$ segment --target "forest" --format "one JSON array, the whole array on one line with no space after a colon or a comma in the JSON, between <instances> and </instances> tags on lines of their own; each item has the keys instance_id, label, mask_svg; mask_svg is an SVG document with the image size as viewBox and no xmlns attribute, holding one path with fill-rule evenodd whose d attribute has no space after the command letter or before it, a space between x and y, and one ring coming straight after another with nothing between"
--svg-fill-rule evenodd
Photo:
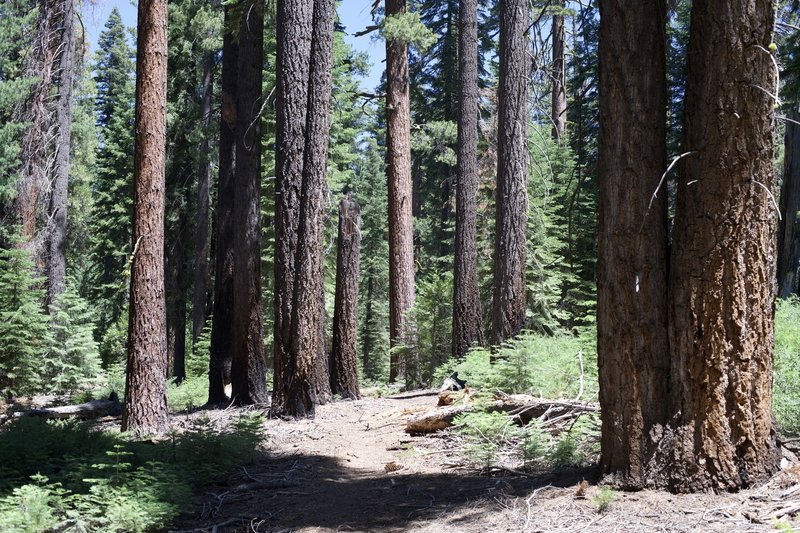
<instances>
[{"instance_id":1,"label":"forest","mask_svg":"<svg viewBox=\"0 0 800 533\"><path fill-rule=\"evenodd\" d=\"M118 0L3 0L0 4L0 531L599 531L797 531L800 525L800 0L140 0L132 7ZM94 36L89 18L105 13Z\"/></svg>"}]
</instances>

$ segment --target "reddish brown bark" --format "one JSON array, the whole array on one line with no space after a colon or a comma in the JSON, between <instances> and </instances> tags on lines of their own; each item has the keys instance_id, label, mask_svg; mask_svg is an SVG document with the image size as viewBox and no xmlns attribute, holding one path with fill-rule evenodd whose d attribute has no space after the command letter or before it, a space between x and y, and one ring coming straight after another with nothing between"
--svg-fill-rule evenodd
<instances>
[{"instance_id":1,"label":"reddish brown bark","mask_svg":"<svg viewBox=\"0 0 800 533\"><path fill-rule=\"evenodd\" d=\"M390 339L393 347L405 345L414 350L414 329L406 315L413 306L415 299L411 158L408 47L405 42L398 40L386 40L386 110L387 132L386 169L387 173L389 224ZM394 383L399 377L410 383L416 381L414 375L419 369L407 364L407 357L396 350L391 353L389 381ZM406 12L406 0L386 0L385 5L386 17L401 14Z\"/></svg>"},{"instance_id":2,"label":"reddish brown bark","mask_svg":"<svg viewBox=\"0 0 800 533\"><path fill-rule=\"evenodd\" d=\"M169 427L166 391L167 339L164 284L164 213L167 67L167 0L140 0L138 8L135 156L134 163L134 201L133 232L134 254L131 270L127 372L125 399L122 417L122 429L138 435L164 433Z\"/></svg>"},{"instance_id":3,"label":"reddish brown bark","mask_svg":"<svg viewBox=\"0 0 800 533\"><path fill-rule=\"evenodd\" d=\"M309 77L312 31L313 2L301 0L279 0L277 4L276 141L275 238L274 362L274 376L272 410L276 415L288 414L298 403L289 399L289 392L294 368L291 360L292 320L300 207L300 202L303 174ZM301 408L307 401L300 401Z\"/></svg>"},{"instance_id":4,"label":"reddish brown bark","mask_svg":"<svg viewBox=\"0 0 800 533\"><path fill-rule=\"evenodd\" d=\"M674 417L660 438L667 464L656 480L676 491L733 490L767 479L778 467L778 456L771 414L774 298L775 214L771 197L775 190L773 101L763 90L775 90L775 70L768 51L772 38L774 3L769 0L696 0L692 6L685 105L683 152L693 152L683 160L679 174L670 279L671 408Z\"/></svg>"},{"instance_id":5,"label":"reddish brown bark","mask_svg":"<svg viewBox=\"0 0 800 533\"><path fill-rule=\"evenodd\" d=\"M325 404L331 396L327 351L324 342L325 320L323 275L323 199L326 182L330 120L329 116L332 81L333 34L335 15L335 0L314 0L312 39L308 84L308 105L298 231L298 241L295 260L296 273L292 309L290 368L292 372L288 393L288 415L303 416L313 414L315 404Z\"/></svg>"}]
</instances>

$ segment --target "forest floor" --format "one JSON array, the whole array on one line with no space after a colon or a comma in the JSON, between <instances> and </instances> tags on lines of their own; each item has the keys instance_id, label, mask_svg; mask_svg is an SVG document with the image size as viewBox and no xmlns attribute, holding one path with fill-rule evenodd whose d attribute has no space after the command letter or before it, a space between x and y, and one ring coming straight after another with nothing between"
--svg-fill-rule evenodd
<instances>
[{"instance_id":1,"label":"forest floor","mask_svg":"<svg viewBox=\"0 0 800 533\"><path fill-rule=\"evenodd\" d=\"M733 494L675 495L656 491L617 492L605 512L599 512L594 469L564 471L532 477L503 472L490 476L480 474L466 461L457 438L448 431L424 436L409 436L404 430L407 417L435 407L436 391L417 392L388 397L333 403L319 407L314 420L265 422L266 453L252 464L240 468L237 474L214 486L206 487L195 510L178 518L171 531L190 532L328 532L333 531L522 532L721 532L794 531L790 514L800 511L800 463L785 469L764 486ZM231 417L236 410L206 411L212 419ZM579 489L584 478L590 485Z\"/></svg>"}]
</instances>

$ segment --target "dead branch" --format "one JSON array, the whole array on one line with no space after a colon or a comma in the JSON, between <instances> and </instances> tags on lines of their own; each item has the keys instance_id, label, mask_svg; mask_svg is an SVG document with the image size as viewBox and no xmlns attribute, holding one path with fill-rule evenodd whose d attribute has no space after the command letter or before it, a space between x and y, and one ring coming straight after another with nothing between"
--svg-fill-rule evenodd
<instances>
[{"instance_id":1,"label":"dead branch","mask_svg":"<svg viewBox=\"0 0 800 533\"><path fill-rule=\"evenodd\" d=\"M536 418L545 427L553 431L558 431L562 425L568 425L581 415L599 412L599 405L595 403L575 400L550 400L538 398L528 395L517 394L513 395L505 395L489 404L480 406L490 412L503 412L512 417L515 422L521 425L526 425ZM405 431L410 434L422 434L431 433L451 426L456 416L475 410L475 405L466 402L459 405L451 405L442 407L411 417L407 420Z\"/></svg>"}]
</instances>

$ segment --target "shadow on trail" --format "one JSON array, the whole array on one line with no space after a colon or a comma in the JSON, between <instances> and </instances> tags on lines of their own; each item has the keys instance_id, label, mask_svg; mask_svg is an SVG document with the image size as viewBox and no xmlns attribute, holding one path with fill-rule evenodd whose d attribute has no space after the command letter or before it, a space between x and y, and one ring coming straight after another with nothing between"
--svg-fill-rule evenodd
<instances>
[{"instance_id":1,"label":"shadow on trail","mask_svg":"<svg viewBox=\"0 0 800 533\"><path fill-rule=\"evenodd\" d=\"M525 497L538 488L550 485L560 487L572 486L594 475L594 469L572 470L532 477L512 475L491 476L450 472L430 474L406 473L402 470L386 473L354 469L340 459L317 455L295 455L265 460L251 467L229 485L206 492L207 498L192 516L185 515L175 524L174 531L210 531L216 526L216 531L240 531L273 532L303 528L315 530L384 531L401 531L434 520L437 527L460 531L459 525L485 518L488 502L496 509L497 501L512 497Z\"/></svg>"}]
</instances>

